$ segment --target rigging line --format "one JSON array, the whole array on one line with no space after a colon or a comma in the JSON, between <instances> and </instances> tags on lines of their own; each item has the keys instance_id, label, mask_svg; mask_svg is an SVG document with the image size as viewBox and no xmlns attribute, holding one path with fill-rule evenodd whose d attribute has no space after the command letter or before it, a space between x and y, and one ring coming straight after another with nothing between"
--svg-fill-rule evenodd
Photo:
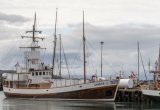
<instances>
[{"instance_id":1,"label":"rigging line","mask_svg":"<svg viewBox=\"0 0 160 110\"><path fill-rule=\"evenodd\" d=\"M59 44L60 42L59 46L60 50L59 52L60 56L59 54L60 58L59 56L60 62L59 60L60 66L59 75L61 78L61 67L62 63L61 52L62 43L61 38L61 34L59 34Z\"/></svg>"},{"instance_id":2,"label":"rigging line","mask_svg":"<svg viewBox=\"0 0 160 110\"><path fill-rule=\"evenodd\" d=\"M145 69L142 57L141 52L140 50L139 53L140 55L141 61L145 75L146 81L147 79L146 70Z\"/></svg>"},{"instance_id":3,"label":"rigging line","mask_svg":"<svg viewBox=\"0 0 160 110\"><path fill-rule=\"evenodd\" d=\"M79 51L77 53L80 53L78 55L75 55L74 59L73 59L73 64L71 65L71 68L73 69L75 65L78 65L78 64L76 64L78 62L78 58L80 57L78 55L82 53ZM81 41L79 49L80 48L81 51L82 43L83 41ZM75 77L75 70L72 70ZM74 65L74 66L73 66Z\"/></svg>"},{"instance_id":4,"label":"rigging line","mask_svg":"<svg viewBox=\"0 0 160 110\"><path fill-rule=\"evenodd\" d=\"M10 49L9 47L8 50L6 54L10 54L10 57L11 58L13 58L7 61L7 60L4 62L6 62L10 63L8 61L13 62L15 59L18 61L18 57L19 59L17 52L15 53L13 52L14 48L13 45ZM15 69L15 66L11 66L11 69ZM9 53L13 53L11 54ZM2 59L4 59L3 57ZM4 55L4 57L5 57L5 56ZM12 61L10 61L10 60L11 60ZM5 64L5 65L6 65L7 64ZM13 63L13 65L14 65L14 64Z\"/></svg>"},{"instance_id":5,"label":"rigging line","mask_svg":"<svg viewBox=\"0 0 160 110\"><path fill-rule=\"evenodd\" d=\"M77 60L79 56L77 55L76 54L73 61L73 65L76 61L76 58ZM82 42L81 40L80 49L81 50L83 40ZM80 54L80 51L76 52Z\"/></svg>"},{"instance_id":6,"label":"rigging line","mask_svg":"<svg viewBox=\"0 0 160 110\"><path fill-rule=\"evenodd\" d=\"M90 76L94 73L95 67L93 65L92 57L91 57L91 60L87 60L88 61L87 64L90 72L89 72ZM87 54L87 58L89 58L88 54L91 53L88 51L86 54ZM90 50L88 49L88 44L86 44L86 50ZM93 68L93 71L92 71L92 68ZM91 65L91 66L90 66ZM92 73L93 72L93 73Z\"/></svg>"},{"instance_id":7,"label":"rigging line","mask_svg":"<svg viewBox=\"0 0 160 110\"><path fill-rule=\"evenodd\" d=\"M59 53L59 51L58 51L55 53L54 62L54 75L59 75L60 67ZM56 50L60 50L59 49L59 39L57 37L56 42Z\"/></svg>"},{"instance_id":8,"label":"rigging line","mask_svg":"<svg viewBox=\"0 0 160 110\"><path fill-rule=\"evenodd\" d=\"M57 58L56 56L57 59L58 69L58 75L61 76L61 66L62 62L61 53L62 49L61 51L62 45L61 36L59 36L59 40L57 40L57 50L61 50L58 52L59 56L59 58L57 54Z\"/></svg>"},{"instance_id":9,"label":"rigging line","mask_svg":"<svg viewBox=\"0 0 160 110\"><path fill-rule=\"evenodd\" d=\"M45 48L44 51L42 49L43 55L42 54L43 61L44 61L46 57L46 50L48 49ZM46 47L45 42L42 42L42 44L44 47Z\"/></svg>"},{"instance_id":10,"label":"rigging line","mask_svg":"<svg viewBox=\"0 0 160 110\"><path fill-rule=\"evenodd\" d=\"M53 65L55 65L54 69L56 70L56 68L58 73L57 76L59 74L60 68L60 60L58 56L59 56L59 52L57 51L55 57L55 62L57 62ZM56 45L57 49L58 50L59 50L59 46L60 48L59 44L59 42L60 44L59 39L57 39L56 43L57 47ZM56 67L57 65L57 69Z\"/></svg>"},{"instance_id":11,"label":"rigging line","mask_svg":"<svg viewBox=\"0 0 160 110\"><path fill-rule=\"evenodd\" d=\"M42 59L43 57L43 63L46 58L46 48L43 53Z\"/></svg>"},{"instance_id":12,"label":"rigging line","mask_svg":"<svg viewBox=\"0 0 160 110\"><path fill-rule=\"evenodd\" d=\"M70 73L68 65L66 56L64 50L63 44L61 40L61 44L62 48L65 61L68 73L69 77L70 80Z\"/></svg>"},{"instance_id":13,"label":"rigging line","mask_svg":"<svg viewBox=\"0 0 160 110\"><path fill-rule=\"evenodd\" d=\"M22 60L23 58L23 54L22 54L21 50L22 52L21 48L17 50L21 51L20 52L18 52L20 56L21 60L22 63L24 61ZM19 43L21 46L23 44L21 39ZM25 63L23 63L23 64L24 64Z\"/></svg>"},{"instance_id":14,"label":"rigging line","mask_svg":"<svg viewBox=\"0 0 160 110\"><path fill-rule=\"evenodd\" d=\"M89 53L88 49L87 44L85 44L86 52L86 62L87 60L86 64L87 68L86 70L86 74L89 73L90 77L91 75L89 71L91 71L91 70L89 66L90 61L88 60L89 58ZM87 71L88 69L88 72Z\"/></svg>"},{"instance_id":15,"label":"rigging line","mask_svg":"<svg viewBox=\"0 0 160 110\"><path fill-rule=\"evenodd\" d=\"M96 70L98 69L93 65L93 64L92 62L91 64L95 71ZM88 44L87 45L89 48ZM93 58L92 59L93 61Z\"/></svg>"},{"instance_id":16,"label":"rigging line","mask_svg":"<svg viewBox=\"0 0 160 110\"><path fill-rule=\"evenodd\" d=\"M103 59L103 61L107 63L108 65L112 70L114 72L117 74L119 73L117 72L116 71L112 66L109 65L109 64L106 60L104 56ZM98 56L100 56L99 52L97 52L95 48L92 46L90 42L86 40L90 46L95 52Z\"/></svg>"}]
</instances>

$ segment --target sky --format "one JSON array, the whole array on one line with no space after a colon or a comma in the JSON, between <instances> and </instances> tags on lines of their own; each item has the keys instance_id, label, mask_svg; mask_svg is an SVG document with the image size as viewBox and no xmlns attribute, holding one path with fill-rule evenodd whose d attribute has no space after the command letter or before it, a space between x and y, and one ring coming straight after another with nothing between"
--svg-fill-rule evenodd
<instances>
[{"instance_id":1,"label":"sky","mask_svg":"<svg viewBox=\"0 0 160 110\"><path fill-rule=\"evenodd\" d=\"M27 45L29 40L22 40L20 36L25 34L25 31L31 29L33 24L34 16L35 11L37 15L37 28L43 31L42 35L46 38L44 43L39 42L43 46L48 48L44 53L43 59L48 63L51 63L52 57L51 59L52 52L53 42L55 16L56 12L56 8L58 8L58 20L57 31L58 35L61 34L63 43L68 61L71 66L73 64L75 56L78 56L79 63L78 61L77 66L81 67L80 61L83 59L80 57L82 46L81 48L82 34L82 13L84 10L85 20L85 36L87 40L87 48L88 52L87 57L87 65L89 69L87 69L88 73L91 74L95 73L100 74L100 49L101 47L100 42L103 41L103 75L110 75L114 76L123 70L126 76L133 71L137 74L137 42L141 43L140 44L140 49L143 61L147 74L148 78L152 78L151 73L147 73L149 72L148 65L149 59L151 63L151 69L154 69L155 63L158 57L158 53L160 41L160 1L158 0L4 0L0 0L1 7L0 8L0 52L0 69L15 69L14 65L21 59L23 59L22 51L17 47ZM140 78L144 80L144 72L142 66L142 62L140 62ZM82 68L78 71L82 72ZM95 66L91 65L94 64Z\"/></svg>"}]
</instances>

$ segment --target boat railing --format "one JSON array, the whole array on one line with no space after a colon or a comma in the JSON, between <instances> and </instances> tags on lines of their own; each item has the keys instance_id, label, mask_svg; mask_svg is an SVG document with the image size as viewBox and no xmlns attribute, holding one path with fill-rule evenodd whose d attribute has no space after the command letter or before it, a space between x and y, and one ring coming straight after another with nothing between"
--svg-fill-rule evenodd
<instances>
[{"instance_id":1,"label":"boat railing","mask_svg":"<svg viewBox=\"0 0 160 110\"><path fill-rule=\"evenodd\" d=\"M79 85L84 84L84 80L82 79L55 79L53 82L53 83L51 87L64 87L68 86ZM89 83L93 83L97 82L108 81L108 84L118 84L118 81L116 80L92 80L86 79L86 84Z\"/></svg>"}]
</instances>

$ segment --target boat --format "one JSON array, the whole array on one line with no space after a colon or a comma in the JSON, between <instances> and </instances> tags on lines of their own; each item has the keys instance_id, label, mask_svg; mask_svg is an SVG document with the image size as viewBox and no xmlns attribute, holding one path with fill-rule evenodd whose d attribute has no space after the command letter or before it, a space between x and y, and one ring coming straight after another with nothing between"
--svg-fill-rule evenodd
<instances>
[{"instance_id":1,"label":"boat","mask_svg":"<svg viewBox=\"0 0 160 110\"><path fill-rule=\"evenodd\" d=\"M152 100L153 101L160 101L160 47L159 50L159 55L158 59L155 64L155 69L150 71L150 73L153 73L153 82L147 85L142 85L141 88L143 96Z\"/></svg>"},{"instance_id":2,"label":"boat","mask_svg":"<svg viewBox=\"0 0 160 110\"><path fill-rule=\"evenodd\" d=\"M83 47L84 57L83 62L84 76L83 80L76 78L78 79L72 79L58 78L53 74L54 66L54 58L53 61L53 67L51 67L43 62L40 58L40 51L45 48L41 48L38 43L39 40L44 40L44 38L39 37L35 36L35 33L40 33L38 34L42 33L36 29L36 15L35 13L35 17L32 31L27 31L27 33L32 33L32 37L26 36L22 36L22 38L31 38L32 40L31 44L27 47L22 47L20 48L25 48L30 49L24 52L24 58L26 62L25 62L24 66L21 65L17 62L15 66L17 72L13 73L4 73L3 76L3 89L4 93L7 98L52 98L58 100L88 100L109 101L115 101L118 85L118 81L104 80L94 77L90 80L89 81L86 77L86 67L85 50L85 46L84 25L84 13L83 16ZM53 54L53 59L55 56L55 54ZM57 11L56 13L56 19L57 17ZM56 36L55 34L55 38L56 40Z\"/></svg>"}]
</instances>

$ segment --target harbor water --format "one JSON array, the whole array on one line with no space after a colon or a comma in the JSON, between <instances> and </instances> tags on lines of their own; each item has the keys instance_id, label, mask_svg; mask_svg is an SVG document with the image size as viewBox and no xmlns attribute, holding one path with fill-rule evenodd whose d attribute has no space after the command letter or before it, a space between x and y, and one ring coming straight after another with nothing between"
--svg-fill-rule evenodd
<instances>
[{"instance_id":1,"label":"harbor water","mask_svg":"<svg viewBox=\"0 0 160 110\"><path fill-rule=\"evenodd\" d=\"M61 100L43 99L8 99L4 96L3 92L0 92L0 110L159 110L160 108L160 104L156 103L151 103L147 104L145 103L127 102L107 102L89 101L71 101L63 100L59 101Z\"/></svg>"}]
</instances>

